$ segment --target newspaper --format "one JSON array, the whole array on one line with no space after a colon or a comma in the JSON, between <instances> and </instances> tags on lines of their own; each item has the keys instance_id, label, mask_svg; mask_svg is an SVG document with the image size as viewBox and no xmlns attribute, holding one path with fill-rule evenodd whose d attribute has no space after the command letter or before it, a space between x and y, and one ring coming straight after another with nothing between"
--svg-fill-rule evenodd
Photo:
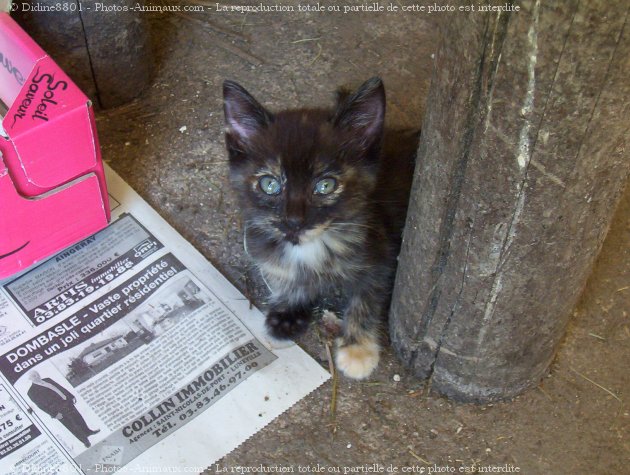
<instances>
[{"instance_id":1,"label":"newspaper","mask_svg":"<svg viewBox=\"0 0 630 475\"><path fill-rule=\"evenodd\" d=\"M106 229L76 244L16 277L0 282L0 474L105 473L199 473L225 455L326 380L330 375L294 344L279 348L266 338L261 313L118 176L106 166L113 220Z\"/></svg>"}]
</instances>

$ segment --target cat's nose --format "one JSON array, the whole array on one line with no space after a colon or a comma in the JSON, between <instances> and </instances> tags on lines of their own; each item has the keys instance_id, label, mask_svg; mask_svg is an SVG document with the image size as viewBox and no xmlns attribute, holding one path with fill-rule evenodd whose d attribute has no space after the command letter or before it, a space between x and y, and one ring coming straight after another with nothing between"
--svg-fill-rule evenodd
<instances>
[{"instance_id":1,"label":"cat's nose","mask_svg":"<svg viewBox=\"0 0 630 475\"><path fill-rule=\"evenodd\" d=\"M290 242L295 245L299 244L299 238L301 231L303 228L303 220L296 218L286 218L282 223L281 229L285 234L285 238Z\"/></svg>"},{"instance_id":2,"label":"cat's nose","mask_svg":"<svg viewBox=\"0 0 630 475\"><path fill-rule=\"evenodd\" d=\"M290 217L285 220L285 224L288 230L292 232L296 232L300 231L303 225L303 220L299 218L295 217Z\"/></svg>"}]
</instances>

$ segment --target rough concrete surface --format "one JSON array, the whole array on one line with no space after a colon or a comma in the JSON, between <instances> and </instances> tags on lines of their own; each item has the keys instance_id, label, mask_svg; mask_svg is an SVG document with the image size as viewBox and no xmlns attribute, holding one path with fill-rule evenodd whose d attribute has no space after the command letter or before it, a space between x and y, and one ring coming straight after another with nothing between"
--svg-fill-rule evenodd
<instances>
[{"instance_id":1,"label":"rough concrete surface","mask_svg":"<svg viewBox=\"0 0 630 475\"><path fill-rule=\"evenodd\" d=\"M390 317L390 335L397 355L412 366L420 377L431 377L433 389L462 401L506 399L536 385L548 369L600 249L630 171L630 149L624 149L630 121L622 119L629 103L618 98L630 96L630 36L622 35L628 3L607 1L563 2L555 9L540 7L539 2L522 0L519 15L453 15L441 31L441 43L435 57L435 77L426 100L426 111Z\"/></svg>"},{"instance_id":2,"label":"rough concrete surface","mask_svg":"<svg viewBox=\"0 0 630 475\"><path fill-rule=\"evenodd\" d=\"M438 21L448 21L448 15L340 14L235 14L197 14L194 18L163 14L151 17L157 70L153 85L142 97L129 105L100 113L97 120L104 159L237 286L261 306L265 300L265 289L244 255L238 210L228 185L226 160L223 148L221 84L226 77L239 81L272 110L297 105L327 105L332 103L332 93L339 85L356 85L376 73L383 77L388 93L388 120L391 125L419 126L430 79ZM451 467L457 473L473 473L476 466L518 467L524 474L626 474L630 455L630 377L627 366L630 360L630 192L626 192L598 263L572 320L569 332L547 378L536 388L508 402L482 405L457 404L431 393L424 382L413 378L387 350L378 371L367 382L338 381L336 418L330 418L332 383L328 382L207 471L228 468L267 466L290 469L323 467L364 473L375 463L421 473L421 469ZM298 343L327 368L322 344L313 330Z\"/></svg>"}]
</instances>

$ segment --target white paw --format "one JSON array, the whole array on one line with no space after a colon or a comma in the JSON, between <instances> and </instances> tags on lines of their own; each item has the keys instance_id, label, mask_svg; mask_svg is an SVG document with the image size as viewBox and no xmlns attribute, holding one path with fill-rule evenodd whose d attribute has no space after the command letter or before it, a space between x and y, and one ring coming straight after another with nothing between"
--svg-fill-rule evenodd
<instances>
[{"instance_id":1,"label":"white paw","mask_svg":"<svg viewBox=\"0 0 630 475\"><path fill-rule=\"evenodd\" d=\"M379 353L380 349L378 343L370 340L366 342L348 345L339 347L336 354L336 367L346 376L353 379L363 379L369 376L377 366L379 361Z\"/></svg>"}]
</instances>

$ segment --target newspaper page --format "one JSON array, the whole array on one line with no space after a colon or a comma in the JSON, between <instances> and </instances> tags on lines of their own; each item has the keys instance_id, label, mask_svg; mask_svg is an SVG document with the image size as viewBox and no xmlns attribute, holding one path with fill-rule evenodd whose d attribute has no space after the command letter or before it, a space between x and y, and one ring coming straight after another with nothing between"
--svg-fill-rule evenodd
<instances>
[{"instance_id":1,"label":"newspaper page","mask_svg":"<svg viewBox=\"0 0 630 475\"><path fill-rule=\"evenodd\" d=\"M107 228L68 248L39 265L0 283L0 474L105 473L200 473L325 381L330 375L294 344L279 349L267 340L260 312L126 184L106 166L113 220Z\"/></svg>"}]
</instances>

